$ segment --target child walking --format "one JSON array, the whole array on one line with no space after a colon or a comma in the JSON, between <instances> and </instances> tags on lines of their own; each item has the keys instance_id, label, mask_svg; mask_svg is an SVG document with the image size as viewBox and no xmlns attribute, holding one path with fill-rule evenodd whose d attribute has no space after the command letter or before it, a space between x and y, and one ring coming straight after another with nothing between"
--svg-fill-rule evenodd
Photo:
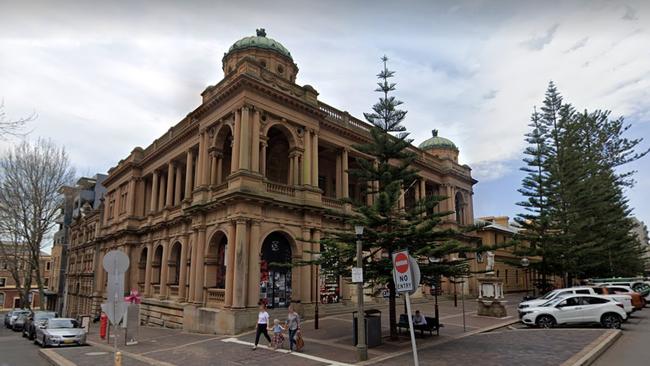
<instances>
[{"instance_id":1,"label":"child walking","mask_svg":"<svg viewBox=\"0 0 650 366\"><path fill-rule=\"evenodd\" d=\"M284 340L283 332L285 328L281 325L279 320L278 319L274 319L273 332L273 348L275 351L278 347L282 347Z\"/></svg>"}]
</instances>

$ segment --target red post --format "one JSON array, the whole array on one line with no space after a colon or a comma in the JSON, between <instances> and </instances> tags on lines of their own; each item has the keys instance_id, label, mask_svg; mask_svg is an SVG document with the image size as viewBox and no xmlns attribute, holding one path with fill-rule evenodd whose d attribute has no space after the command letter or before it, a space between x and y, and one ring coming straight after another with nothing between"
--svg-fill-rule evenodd
<instances>
[{"instance_id":1,"label":"red post","mask_svg":"<svg viewBox=\"0 0 650 366\"><path fill-rule=\"evenodd\" d=\"M108 321L108 318L106 314L104 313L102 313L100 317L100 335L101 339L105 339L106 337Z\"/></svg>"}]
</instances>

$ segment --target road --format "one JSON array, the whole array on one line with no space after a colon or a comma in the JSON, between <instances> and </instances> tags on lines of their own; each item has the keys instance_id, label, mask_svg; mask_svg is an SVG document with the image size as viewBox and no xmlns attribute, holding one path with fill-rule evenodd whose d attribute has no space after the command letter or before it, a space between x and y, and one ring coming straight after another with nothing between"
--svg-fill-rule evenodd
<instances>
[{"instance_id":1,"label":"road","mask_svg":"<svg viewBox=\"0 0 650 366\"><path fill-rule=\"evenodd\" d=\"M0 326L0 366L46 366L50 365L39 355L39 347L21 336L21 332L15 332L4 327L4 322ZM4 320L4 314L0 314L0 319Z\"/></svg>"},{"instance_id":2,"label":"road","mask_svg":"<svg viewBox=\"0 0 650 366\"><path fill-rule=\"evenodd\" d=\"M650 308L646 308L639 312L635 312L629 320L623 326L623 335L602 355L596 361L593 365L598 366L623 365L627 366L648 365L650 358L650 347L647 346L650 344Z\"/></svg>"}]
</instances>

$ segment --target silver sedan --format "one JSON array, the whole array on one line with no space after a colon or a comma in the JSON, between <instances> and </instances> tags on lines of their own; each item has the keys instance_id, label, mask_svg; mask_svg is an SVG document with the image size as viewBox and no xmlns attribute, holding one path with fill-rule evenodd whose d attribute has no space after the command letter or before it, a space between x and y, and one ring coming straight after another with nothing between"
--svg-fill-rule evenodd
<instances>
[{"instance_id":1,"label":"silver sedan","mask_svg":"<svg viewBox=\"0 0 650 366\"><path fill-rule=\"evenodd\" d=\"M43 346L41 347L71 345L82 345L86 344L86 334L84 328L79 328L79 324L75 319L67 318L53 318L47 320L44 324L36 328L36 332L34 342Z\"/></svg>"}]
</instances>

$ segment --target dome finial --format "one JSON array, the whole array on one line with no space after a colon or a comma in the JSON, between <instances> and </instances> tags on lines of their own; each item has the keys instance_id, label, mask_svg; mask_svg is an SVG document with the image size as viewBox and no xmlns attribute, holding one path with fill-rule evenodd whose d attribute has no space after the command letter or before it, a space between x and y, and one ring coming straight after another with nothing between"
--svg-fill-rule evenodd
<instances>
[{"instance_id":1,"label":"dome finial","mask_svg":"<svg viewBox=\"0 0 650 366\"><path fill-rule=\"evenodd\" d=\"M260 29L256 29L256 35L259 37L266 37L266 32L264 28L258 28Z\"/></svg>"},{"instance_id":2,"label":"dome finial","mask_svg":"<svg viewBox=\"0 0 650 366\"><path fill-rule=\"evenodd\" d=\"M433 129L432 132L432 136L434 137L438 136L438 131L437 129Z\"/></svg>"}]
</instances>

